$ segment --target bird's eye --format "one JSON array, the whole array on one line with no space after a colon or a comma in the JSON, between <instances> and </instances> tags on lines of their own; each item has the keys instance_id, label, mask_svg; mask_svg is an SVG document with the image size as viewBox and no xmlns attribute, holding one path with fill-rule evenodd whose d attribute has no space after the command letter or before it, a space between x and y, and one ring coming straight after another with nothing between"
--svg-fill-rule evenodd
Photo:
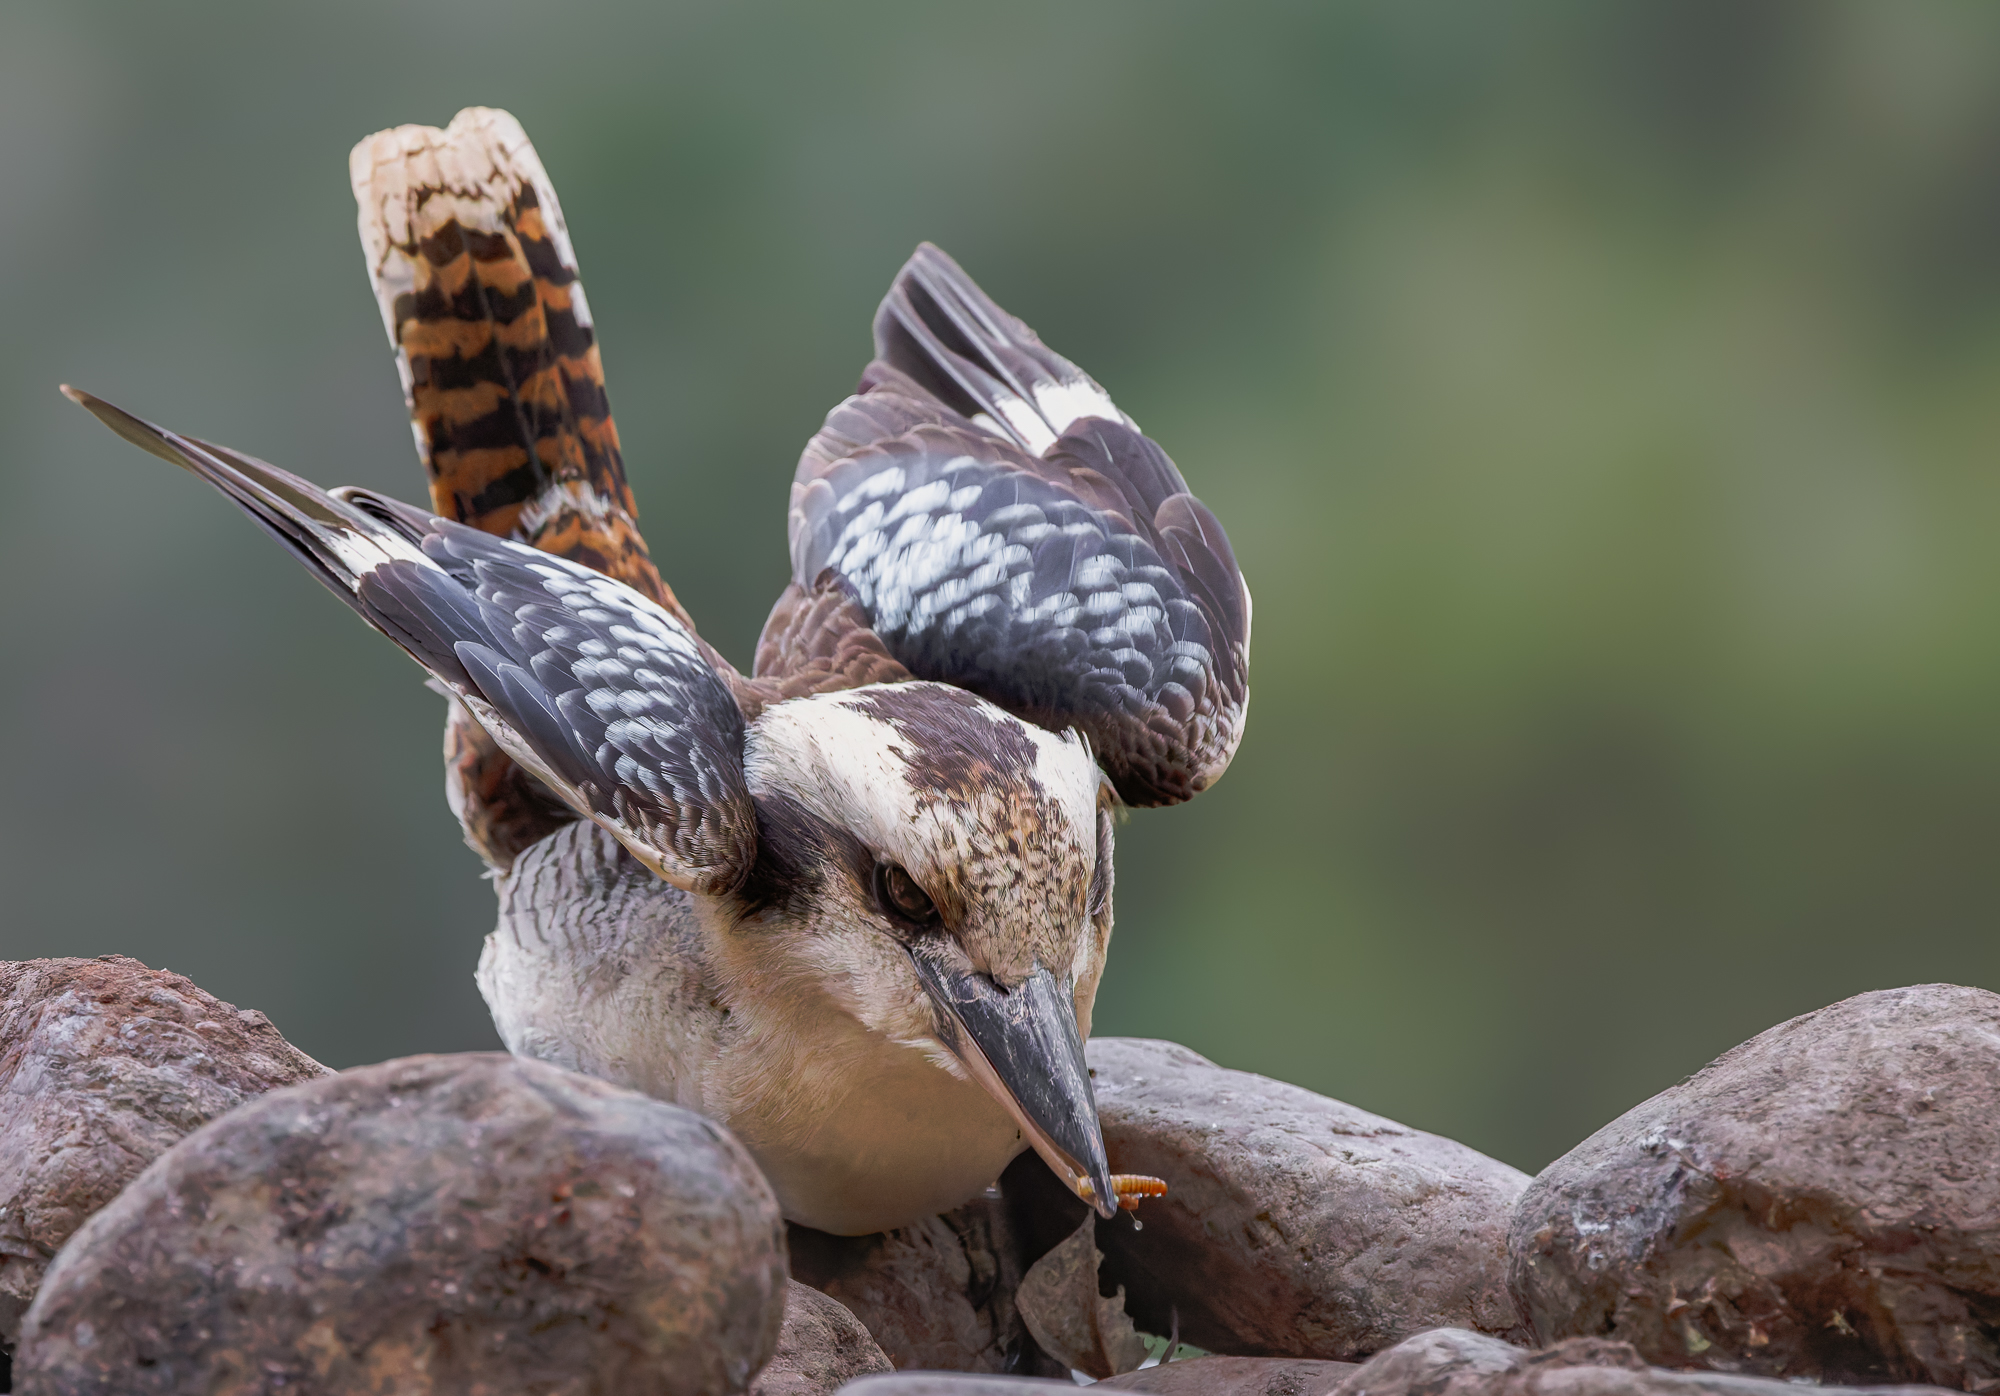
<instances>
[{"instance_id":1,"label":"bird's eye","mask_svg":"<svg viewBox=\"0 0 2000 1396\"><path fill-rule=\"evenodd\" d=\"M894 863L883 862L877 865L875 894L883 910L904 921L918 925L927 925L937 919L936 907L928 895L918 886L905 869Z\"/></svg>"}]
</instances>

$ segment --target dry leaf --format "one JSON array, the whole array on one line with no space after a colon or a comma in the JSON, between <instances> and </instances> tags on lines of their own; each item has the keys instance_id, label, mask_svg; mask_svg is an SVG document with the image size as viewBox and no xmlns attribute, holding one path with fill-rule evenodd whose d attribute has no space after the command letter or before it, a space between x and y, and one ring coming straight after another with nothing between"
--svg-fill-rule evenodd
<instances>
[{"instance_id":1,"label":"dry leaf","mask_svg":"<svg viewBox=\"0 0 2000 1396\"><path fill-rule=\"evenodd\" d=\"M1101 1257L1094 1244L1095 1216L1087 1213L1077 1231L1029 1268L1017 1291L1016 1306L1032 1335L1047 1354L1098 1380L1135 1370L1147 1355L1147 1348L1124 1310L1123 1286L1112 1299L1099 1296L1098 1269Z\"/></svg>"}]
</instances>

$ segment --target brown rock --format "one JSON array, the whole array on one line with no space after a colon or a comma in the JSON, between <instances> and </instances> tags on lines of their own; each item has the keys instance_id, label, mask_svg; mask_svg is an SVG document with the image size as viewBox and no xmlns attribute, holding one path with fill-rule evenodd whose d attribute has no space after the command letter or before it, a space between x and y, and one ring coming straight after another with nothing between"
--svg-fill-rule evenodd
<instances>
[{"instance_id":1,"label":"brown rock","mask_svg":"<svg viewBox=\"0 0 2000 1396\"><path fill-rule=\"evenodd\" d=\"M186 1135L244 1101L267 1091L328 1074L327 1069L289 1045L262 1014L221 1002L178 974L153 970L126 956L0 963L0 1348L10 1347L50 1260L85 1219L107 1203L150 1162Z\"/></svg>"},{"instance_id":2,"label":"brown rock","mask_svg":"<svg viewBox=\"0 0 2000 1396\"><path fill-rule=\"evenodd\" d=\"M1492 1333L1513 1333L1519 1324L1504 1285L1506 1220L1527 1179L1520 1172L1465 1147L1268 1078L1220 1068L1182 1046L1141 1039L1095 1038L1086 1046L1112 1169L1165 1178L1171 1192L1138 1211L1142 1230L1123 1217L1097 1225L1104 1283L1126 1287L1126 1308L1142 1331L1167 1334L1177 1309L1182 1337L1194 1345L1231 1354L1349 1360L1376 1352L1424 1328L1456 1324ZM1074 1226L1083 1204L1057 1190L1043 1193L1032 1215ZM1055 1237L1037 1229L1028 1255L1047 1249Z\"/></svg>"},{"instance_id":3,"label":"brown rock","mask_svg":"<svg viewBox=\"0 0 2000 1396\"><path fill-rule=\"evenodd\" d=\"M1440 1328L1417 1334L1378 1354L1351 1372L1341 1396L1367 1391L1368 1396L1403 1396L1403 1392L1432 1396L1446 1383L1471 1379L1464 1388L1468 1391L1483 1389L1479 1383L1518 1371L1530 1353L1491 1336L1457 1328ZM1613 1366L1626 1361L1621 1353L1602 1353Z\"/></svg>"},{"instance_id":4,"label":"brown rock","mask_svg":"<svg viewBox=\"0 0 2000 1396\"><path fill-rule=\"evenodd\" d=\"M1333 1392L1333 1396L1794 1396L1799 1387L1789 1382L1725 1374L1669 1371L1647 1366L1629 1344L1596 1338L1574 1339L1539 1352L1518 1349L1487 1336L1461 1330L1441 1329L1417 1335L1352 1370ZM1937 1387L1868 1388L1868 1396L1939 1396Z\"/></svg>"},{"instance_id":5,"label":"brown rock","mask_svg":"<svg viewBox=\"0 0 2000 1396\"><path fill-rule=\"evenodd\" d=\"M793 1224L789 1229L791 1276L839 1301L859 1319L896 1368L974 1372L1034 1371L1036 1358L1014 1300L1024 1270L1006 1205L997 1198L980 1198L939 1217L892 1232L860 1237L837 1237Z\"/></svg>"},{"instance_id":6,"label":"brown rock","mask_svg":"<svg viewBox=\"0 0 2000 1396\"><path fill-rule=\"evenodd\" d=\"M828 1396L854 1377L892 1371L892 1365L855 1315L832 1298L795 1280L787 1280L784 1317L774 1356L752 1381L751 1396Z\"/></svg>"},{"instance_id":7,"label":"brown rock","mask_svg":"<svg viewBox=\"0 0 2000 1396\"><path fill-rule=\"evenodd\" d=\"M1357 1369L1355 1364L1307 1359L1205 1356L1143 1369L1099 1383L1103 1390L1147 1393L1151 1396L1330 1396L1347 1376Z\"/></svg>"},{"instance_id":8,"label":"brown rock","mask_svg":"<svg viewBox=\"0 0 2000 1396\"><path fill-rule=\"evenodd\" d=\"M1840 1382L1924 1381L1972 1390L2000 1389L2000 1096L2000 996L1979 989L1932 985L1862 995L1774 1027L1628 1113L1546 1168L1523 1198L1512 1228L1511 1287L1540 1340L1600 1332L1628 1341L1649 1362Z\"/></svg>"},{"instance_id":9,"label":"brown rock","mask_svg":"<svg viewBox=\"0 0 2000 1396\"><path fill-rule=\"evenodd\" d=\"M446 1393L738 1394L772 1353L783 1312L784 1240L776 1200L745 1150L716 1124L634 1092L503 1053L409 1058L321 1079L253 1100L174 1146L78 1231L51 1268L24 1322L16 1376L26 1393L258 1393L281 1387L322 1396Z\"/></svg>"},{"instance_id":10,"label":"brown rock","mask_svg":"<svg viewBox=\"0 0 2000 1396\"><path fill-rule=\"evenodd\" d=\"M863 1378L842 1389L840 1396L1054 1396L1061 1392L1073 1396L1081 1389L1072 1381L989 1375L962 1375L939 1372L910 1372Z\"/></svg>"}]
</instances>

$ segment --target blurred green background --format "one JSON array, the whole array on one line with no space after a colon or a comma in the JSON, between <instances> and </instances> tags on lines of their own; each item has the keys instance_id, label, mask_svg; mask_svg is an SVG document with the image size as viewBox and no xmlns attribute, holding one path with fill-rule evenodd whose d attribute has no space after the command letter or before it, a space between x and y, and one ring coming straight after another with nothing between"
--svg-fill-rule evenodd
<instances>
[{"instance_id":1,"label":"blurred green background","mask_svg":"<svg viewBox=\"0 0 2000 1396\"><path fill-rule=\"evenodd\" d=\"M1098 1030L1169 1037L1537 1168L1625 1108L1773 1022L1864 989L1936 980L2000 987L2000 8L1978 3L1299 3L413 3L130 5L16 0L0 10L0 545L0 956L129 953L269 1014L301 1047L335 1065L496 1043L471 977L493 901L440 796L439 704L410 666L213 493L123 445L55 395L58 379L318 478L422 495L393 370L357 248L344 156L369 131L491 103L522 118L561 192L598 318L614 402L652 551L709 636L741 663L786 572L782 510L796 452L866 362L871 310L917 240L935 239L1155 434L1226 523L1257 598L1251 727L1230 777L1187 808L1137 814L1119 835L1118 930Z\"/></svg>"}]
</instances>

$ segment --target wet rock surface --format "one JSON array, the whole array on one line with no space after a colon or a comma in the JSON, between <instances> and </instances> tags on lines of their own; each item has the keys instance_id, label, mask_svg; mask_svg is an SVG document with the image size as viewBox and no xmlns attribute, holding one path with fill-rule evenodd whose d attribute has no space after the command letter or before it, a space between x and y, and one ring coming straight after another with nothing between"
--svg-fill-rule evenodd
<instances>
[{"instance_id":1,"label":"wet rock surface","mask_svg":"<svg viewBox=\"0 0 2000 1396\"><path fill-rule=\"evenodd\" d=\"M861 1379L842 1388L841 1396L1051 1396L1055 1393L1067 1393L1071 1396L1082 1389L1070 1380L1026 1378L1000 1375L966 1375L941 1372L907 1372Z\"/></svg>"},{"instance_id":2,"label":"wet rock surface","mask_svg":"<svg viewBox=\"0 0 2000 1396\"><path fill-rule=\"evenodd\" d=\"M1670 1371L1648 1366L1629 1344L1598 1338L1576 1338L1539 1351L1523 1350L1484 1335L1461 1330L1442 1329L1420 1334L1352 1369L1333 1392L1333 1396L1794 1396L1800 1387L1787 1381L1709 1372ZM1923 1386L1871 1387L1871 1396L1938 1396L1938 1388Z\"/></svg>"},{"instance_id":3,"label":"wet rock surface","mask_svg":"<svg viewBox=\"0 0 2000 1396\"><path fill-rule=\"evenodd\" d=\"M1406 1127L1294 1086L1217 1066L1182 1046L1144 1039L1095 1038L1086 1046L1112 1169L1166 1178L1171 1192L1139 1209L1140 1229L1124 1216L1097 1224L1103 1287L1124 1286L1127 1311L1143 1332L1166 1334L1176 1311L1184 1340L1222 1354L1349 1360L1377 1352L1418 1331L1449 1324L1503 1335L1520 1329L1506 1286L1506 1225L1526 1176L1461 1144ZM1034 1206L1023 1211L1031 1258L1049 1249L1084 1212L1042 1169Z\"/></svg>"},{"instance_id":4,"label":"wet rock surface","mask_svg":"<svg viewBox=\"0 0 2000 1396\"><path fill-rule=\"evenodd\" d=\"M2000 995L1958 986L1930 985L1861 995L1772 1028L1607 1126L1543 1172L1523 1198L1512 1228L1512 1287L1539 1340L1604 1333L1629 1342L1648 1362L1853 1383L1927 1382L1977 1391L2000 1390L2000 1055Z\"/></svg>"},{"instance_id":5,"label":"wet rock surface","mask_svg":"<svg viewBox=\"0 0 2000 1396\"><path fill-rule=\"evenodd\" d=\"M941 1216L892 1232L860 1237L837 1237L793 1224L789 1229L791 1276L836 1299L858 1318L897 1369L1067 1374L1042 1362L1014 1300L1025 1268L1009 1204L998 1198L980 1198Z\"/></svg>"},{"instance_id":6,"label":"wet rock surface","mask_svg":"<svg viewBox=\"0 0 2000 1396\"><path fill-rule=\"evenodd\" d=\"M775 1354L752 1382L751 1396L827 1396L855 1377L892 1370L891 1364L865 1328L845 1307L826 1295L793 1279L786 1282L785 1310Z\"/></svg>"},{"instance_id":7,"label":"wet rock surface","mask_svg":"<svg viewBox=\"0 0 2000 1396\"><path fill-rule=\"evenodd\" d=\"M692 1114L603 1082L500 1054L414 1058L363 1068L265 1095L180 1142L81 1228L51 1268L25 1321L15 1380L26 1393L260 1392L283 1387L322 1393L739 1393L774 1350L783 1310L784 1241L775 1198L745 1151L720 1128Z\"/></svg>"},{"instance_id":8,"label":"wet rock surface","mask_svg":"<svg viewBox=\"0 0 2000 1396\"><path fill-rule=\"evenodd\" d=\"M1356 1370L1356 1364L1306 1359L1204 1356L1144 1369L1098 1383L1104 1390L1147 1393L1151 1396L1330 1396L1347 1376Z\"/></svg>"},{"instance_id":9,"label":"wet rock surface","mask_svg":"<svg viewBox=\"0 0 2000 1396\"><path fill-rule=\"evenodd\" d=\"M175 1142L246 1100L273 1089L327 1075L327 1069L287 1043L262 1013L223 1003L183 977L122 956L0 963L0 1348L11 1345L50 1260L78 1227Z\"/></svg>"}]
</instances>

